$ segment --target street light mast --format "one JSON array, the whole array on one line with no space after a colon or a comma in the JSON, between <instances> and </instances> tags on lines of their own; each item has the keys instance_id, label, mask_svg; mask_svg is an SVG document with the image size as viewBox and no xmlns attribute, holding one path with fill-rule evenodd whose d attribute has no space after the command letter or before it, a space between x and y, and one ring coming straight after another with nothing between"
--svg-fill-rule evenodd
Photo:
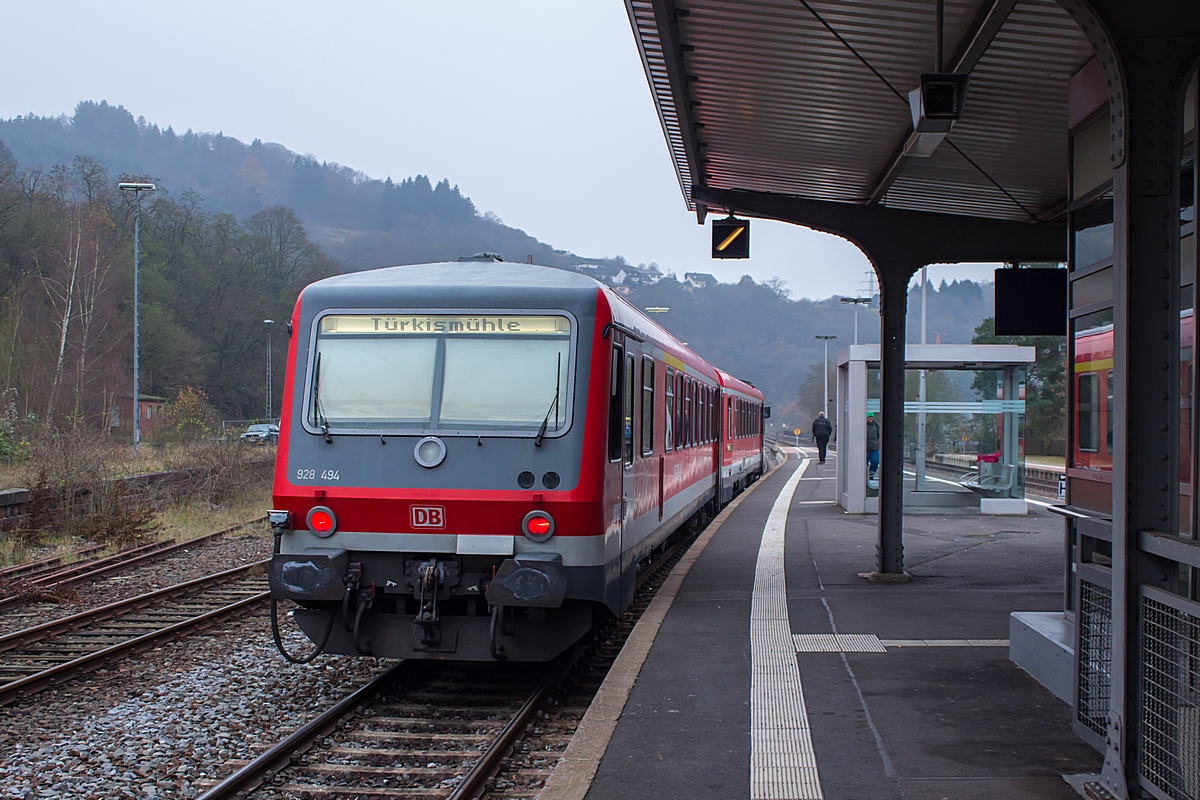
<instances>
[{"instance_id":1,"label":"street light mast","mask_svg":"<svg viewBox=\"0 0 1200 800\"><path fill-rule=\"evenodd\" d=\"M134 454L138 454L140 439L139 334L139 244L140 222L140 197L143 192L155 192L155 185L150 183L124 183L118 183L118 189L124 192L134 192L135 206L134 269L133 308L134 316L133 335L134 345L133 368L133 446Z\"/></svg>"},{"instance_id":2,"label":"street light mast","mask_svg":"<svg viewBox=\"0 0 1200 800\"><path fill-rule=\"evenodd\" d=\"M275 321L271 319L264 319L263 322L267 327L267 361L266 384L266 413L267 423L271 425L272 419L272 350L271 327Z\"/></svg>"},{"instance_id":3,"label":"street light mast","mask_svg":"<svg viewBox=\"0 0 1200 800\"><path fill-rule=\"evenodd\" d=\"M817 335L814 338L824 341L823 383L823 411L829 416L828 402L829 404L828 391L828 342L837 338L835 335Z\"/></svg>"},{"instance_id":4,"label":"street light mast","mask_svg":"<svg viewBox=\"0 0 1200 800\"><path fill-rule=\"evenodd\" d=\"M858 312L860 304L869 306L871 302L871 298L857 298L843 297L839 299L842 304L854 304L854 345L859 344L858 325Z\"/></svg>"}]
</instances>

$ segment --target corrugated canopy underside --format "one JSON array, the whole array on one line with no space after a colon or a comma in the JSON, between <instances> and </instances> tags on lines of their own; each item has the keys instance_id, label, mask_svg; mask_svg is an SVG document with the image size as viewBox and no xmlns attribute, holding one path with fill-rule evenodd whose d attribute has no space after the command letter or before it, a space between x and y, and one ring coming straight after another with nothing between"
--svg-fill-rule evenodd
<instances>
[{"instance_id":1,"label":"corrugated canopy underside","mask_svg":"<svg viewBox=\"0 0 1200 800\"><path fill-rule=\"evenodd\" d=\"M935 0L850 1L808 0L772 0L732 3L721 0L626 0L667 141L690 209L690 186L770 192L836 202L866 203L912 128L905 94L919 84L921 73L934 71ZM880 199L888 207L1027 221L1060 203L1067 193L1067 82L1094 54L1074 20L1053 0L1019 0L972 70L964 117L931 158L904 158L899 175ZM985 5L981 0L945 0L945 58L954 53ZM873 73L849 48L853 47L888 83ZM846 42L842 42L816 18L818 13Z\"/></svg>"}]
</instances>

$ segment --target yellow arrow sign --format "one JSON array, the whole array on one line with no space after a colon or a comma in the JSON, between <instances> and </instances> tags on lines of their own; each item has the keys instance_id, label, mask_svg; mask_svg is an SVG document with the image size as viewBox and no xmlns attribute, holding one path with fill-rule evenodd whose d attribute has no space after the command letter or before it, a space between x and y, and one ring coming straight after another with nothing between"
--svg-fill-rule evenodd
<instances>
[{"instance_id":1,"label":"yellow arrow sign","mask_svg":"<svg viewBox=\"0 0 1200 800\"><path fill-rule=\"evenodd\" d=\"M745 226L739 226L722 241L718 246L718 251L723 251L727 249L729 245L733 243L745 230Z\"/></svg>"}]
</instances>

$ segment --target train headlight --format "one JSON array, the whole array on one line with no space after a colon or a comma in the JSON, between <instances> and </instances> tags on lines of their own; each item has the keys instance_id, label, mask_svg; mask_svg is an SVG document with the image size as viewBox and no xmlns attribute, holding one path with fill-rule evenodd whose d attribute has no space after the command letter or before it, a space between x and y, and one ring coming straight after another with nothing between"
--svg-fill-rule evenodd
<instances>
[{"instance_id":1,"label":"train headlight","mask_svg":"<svg viewBox=\"0 0 1200 800\"><path fill-rule=\"evenodd\" d=\"M535 542L545 542L553 535L555 527L553 518L547 512L534 510L528 513L524 518L522 524L522 532L526 537Z\"/></svg>"},{"instance_id":2,"label":"train headlight","mask_svg":"<svg viewBox=\"0 0 1200 800\"><path fill-rule=\"evenodd\" d=\"M316 506L311 509L307 516L307 525L311 532L317 536L323 538L331 536L336 530L337 526L336 516L332 510L324 506Z\"/></svg>"},{"instance_id":3,"label":"train headlight","mask_svg":"<svg viewBox=\"0 0 1200 800\"><path fill-rule=\"evenodd\" d=\"M431 469L441 464L446 455L446 446L442 440L434 436L429 436L421 439L417 442L414 451L415 460L423 467Z\"/></svg>"}]
</instances>

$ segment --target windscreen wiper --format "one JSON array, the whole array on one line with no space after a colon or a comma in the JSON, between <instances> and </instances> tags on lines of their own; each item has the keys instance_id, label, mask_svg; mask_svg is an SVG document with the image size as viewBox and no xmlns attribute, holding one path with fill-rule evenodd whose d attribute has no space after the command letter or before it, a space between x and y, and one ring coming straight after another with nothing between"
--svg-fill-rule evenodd
<instances>
[{"instance_id":1,"label":"windscreen wiper","mask_svg":"<svg viewBox=\"0 0 1200 800\"><path fill-rule=\"evenodd\" d=\"M330 434L329 429L328 421L321 408L319 392L320 392L320 374L322 354L318 352L314 368L313 389L313 410L314 422L321 427L323 436L325 442L331 444L333 440Z\"/></svg>"},{"instance_id":2,"label":"windscreen wiper","mask_svg":"<svg viewBox=\"0 0 1200 800\"><path fill-rule=\"evenodd\" d=\"M558 355L558 361L556 369L556 387L553 401L545 416L534 441L535 447L540 447L546 432L551 413L555 413L555 429L557 430L559 426L558 421L559 420L558 413L560 394L561 358L561 351Z\"/></svg>"}]
</instances>

